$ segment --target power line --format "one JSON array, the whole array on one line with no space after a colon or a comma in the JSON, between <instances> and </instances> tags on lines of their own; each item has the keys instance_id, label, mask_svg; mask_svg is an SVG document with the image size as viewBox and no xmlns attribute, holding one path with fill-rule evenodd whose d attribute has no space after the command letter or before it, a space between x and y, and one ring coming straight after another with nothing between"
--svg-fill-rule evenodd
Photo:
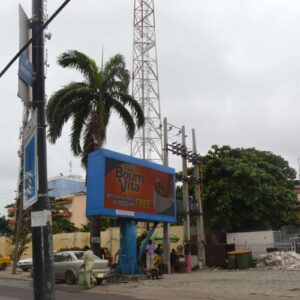
<instances>
[{"instance_id":1,"label":"power line","mask_svg":"<svg viewBox=\"0 0 300 300\"><path fill-rule=\"evenodd\" d=\"M0 78L2 77L11 66L17 59L22 53L36 38L40 36L40 35L44 30L52 21L60 12L71 0L66 0L55 12L43 25L34 35L31 39L29 39L27 43L23 46L11 60L1 72L0 74Z\"/></svg>"}]
</instances>

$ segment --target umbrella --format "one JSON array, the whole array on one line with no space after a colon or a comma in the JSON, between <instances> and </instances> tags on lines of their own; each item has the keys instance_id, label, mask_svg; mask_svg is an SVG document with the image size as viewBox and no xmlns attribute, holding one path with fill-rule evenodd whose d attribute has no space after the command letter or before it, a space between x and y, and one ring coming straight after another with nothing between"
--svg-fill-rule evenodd
<instances>
[{"instance_id":1,"label":"umbrella","mask_svg":"<svg viewBox=\"0 0 300 300\"><path fill-rule=\"evenodd\" d=\"M163 242L163 237L160 235L156 233L154 234L153 234L151 238L152 242L157 243L158 243L162 244ZM178 242L180 238L173 234L171 234L169 235L170 243L176 243Z\"/></svg>"}]
</instances>

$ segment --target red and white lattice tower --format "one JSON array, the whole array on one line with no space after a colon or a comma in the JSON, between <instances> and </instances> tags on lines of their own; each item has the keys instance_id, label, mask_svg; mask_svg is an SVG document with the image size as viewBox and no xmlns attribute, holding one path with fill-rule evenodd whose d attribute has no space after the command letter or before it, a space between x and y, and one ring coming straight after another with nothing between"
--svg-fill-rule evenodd
<instances>
[{"instance_id":1,"label":"red and white lattice tower","mask_svg":"<svg viewBox=\"0 0 300 300\"><path fill-rule=\"evenodd\" d=\"M131 145L131 155L162 164L162 129L160 103L158 72L155 27L154 0L134 0L134 24L133 47L132 96L141 104L145 117L145 126L137 131Z\"/></svg>"}]
</instances>

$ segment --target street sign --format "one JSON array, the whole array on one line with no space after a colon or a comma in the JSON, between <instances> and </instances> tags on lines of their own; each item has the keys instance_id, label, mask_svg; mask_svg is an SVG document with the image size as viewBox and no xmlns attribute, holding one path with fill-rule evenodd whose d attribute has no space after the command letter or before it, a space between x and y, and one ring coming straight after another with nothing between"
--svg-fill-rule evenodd
<instances>
[{"instance_id":1,"label":"street sign","mask_svg":"<svg viewBox=\"0 0 300 300\"><path fill-rule=\"evenodd\" d=\"M17 95L23 102L26 107L30 107L32 99L32 63L28 64L31 59L32 45L31 47L31 43L22 53L19 63L18 90ZM31 32L30 23L29 19L21 5L19 3L19 47L20 49L27 43L31 36Z\"/></svg>"},{"instance_id":2,"label":"street sign","mask_svg":"<svg viewBox=\"0 0 300 300\"><path fill-rule=\"evenodd\" d=\"M33 70L33 66L32 64L26 56L26 55L22 53L20 56L19 63L19 68L18 75L21 80L27 84L27 85L32 86L33 81L32 78Z\"/></svg>"},{"instance_id":3,"label":"street sign","mask_svg":"<svg viewBox=\"0 0 300 300\"><path fill-rule=\"evenodd\" d=\"M25 128L24 133L24 144L23 157L24 161L23 172L23 208L26 209L32 205L37 201L38 197L37 193L38 189L37 170L37 126L37 114L35 109L32 115L31 119L28 124Z\"/></svg>"}]
</instances>

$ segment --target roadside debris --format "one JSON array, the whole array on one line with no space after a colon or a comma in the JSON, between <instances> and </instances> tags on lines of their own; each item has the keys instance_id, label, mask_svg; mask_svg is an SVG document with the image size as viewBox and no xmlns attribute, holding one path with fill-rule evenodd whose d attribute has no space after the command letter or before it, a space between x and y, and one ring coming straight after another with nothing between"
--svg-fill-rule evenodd
<instances>
[{"instance_id":1,"label":"roadside debris","mask_svg":"<svg viewBox=\"0 0 300 300\"><path fill-rule=\"evenodd\" d=\"M257 268L268 269L276 269L280 270L295 269L300 269L300 255L293 251L288 251L290 252L273 252L265 255L259 259L256 265Z\"/></svg>"}]
</instances>

